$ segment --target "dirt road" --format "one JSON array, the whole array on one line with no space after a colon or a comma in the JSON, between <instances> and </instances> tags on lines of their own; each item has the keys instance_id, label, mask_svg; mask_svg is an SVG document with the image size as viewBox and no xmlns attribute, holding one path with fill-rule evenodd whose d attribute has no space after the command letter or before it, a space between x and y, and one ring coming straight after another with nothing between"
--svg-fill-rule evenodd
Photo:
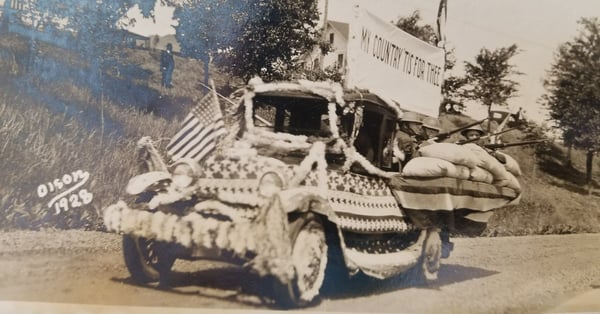
<instances>
[{"instance_id":1,"label":"dirt road","mask_svg":"<svg viewBox=\"0 0 600 314\"><path fill-rule=\"evenodd\" d=\"M600 234L576 235L454 239L455 249L451 257L444 260L437 283L422 287L411 287L400 280L378 281L362 280L324 292L322 302L306 310L312 311L444 313L534 313L548 311L577 295L587 292L600 285ZM33 301L57 303L75 303L91 305L145 306L164 307L225 309L272 309L254 294L259 290L256 278L219 264L205 262L187 263L177 262L173 289L165 291L152 286L144 287L132 285L122 259L119 236L111 234L76 231L30 232L0 233L0 301Z\"/></svg>"}]
</instances>

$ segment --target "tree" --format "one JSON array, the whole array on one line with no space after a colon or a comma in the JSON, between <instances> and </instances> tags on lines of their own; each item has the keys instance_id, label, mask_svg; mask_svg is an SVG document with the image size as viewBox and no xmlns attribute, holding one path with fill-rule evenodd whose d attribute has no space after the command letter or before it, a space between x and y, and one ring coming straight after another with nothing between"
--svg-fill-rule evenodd
<instances>
[{"instance_id":1,"label":"tree","mask_svg":"<svg viewBox=\"0 0 600 314\"><path fill-rule=\"evenodd\" d=\"M481 49L479 54L475 57L475 63L465 62L465 84L462 89L461 94L466 99L477 101L488 108L488 114L491 114L492 105L497 105L506 106L508 99L515 96L518 89L519 83L508 78L510 75L520 75L522 73L515 70L515 66L509 63L510 59L518 53L518 48L516 43L508 47L502 48L491 51L485 48Z\"/></svg>"},{"instance_id":2,"label":"tree","mask_svg":"<svg viewBox=\"0 0 600 314\"><path fill-rule=\"evenodd\" d=\"M122 29L127 21L122 19L126 16L127 11L135 5L139 6L144 16L151 16L156 0L99 0L91 1L69 0L39 0L31 2L31 12L36 24L43 26L44 32L65 33L70 33L72 37L70 48L79 52L81 56L89 62L90 68L90 80L98 91L102 91L102 71L114 62L116 53L121 45L122 37Z\"/></svg>"},{"instance_id":3,"label":"tree","mask_svg":"<svg viewBox=\"0 0 600 314\"><path fill-rule=\"evenodd\" d=\"M239 30L238 37L231 44L230 48L222 57L219 64L234 75L247 79L255 75L260 75L266 80L275 80L288 79L296 70L297 60L301 55L320 43L321 36L320 31L316 26L319 18L317 6L318 0L297 1L293 0L248 0L244 13L239 21Z\"/></svg>"},{"instance_id":4,"label":"tree","mask_svg":"<svg viewBox=\"0 0 600 314\"><path fill-rule=\"evenodd\" d=\"M175 3L174 17L178 22L176 28L176 38L180 45L182 55L188 57L197 59L203 61L204 65L204 82L208 86L209 65L212 58L231 41L235 35L236 27L234 23L242 7L241 2L230 1L226 0L191 0L177 4Z\"/></svg>"},{"instance_id":5,"label":"tree","mask_svg":"<svg viewBox=\"0 0 600 314\"><path fill-rule=\"evenodd\" d=\"M431 25L418 25L421 21L421 16L419 10L415 10L410 16L406 17L399 17L395 25L399 28L408 33L418 38L435 46L439 40L436 32Z\"/></svg>"},{"instance_id":6,"label":"tree","mask_svg":"<svg viewBox=\"0 0 600 314\"><path fill-rule=\"evenodd\" d=\"M464 77L456 76L449 76L444 79L442 86L442 92L443 98L440 107L440 113L444 113L461 114L465 109L464 102L461 92L461 90L466 83L466 79Z\"/></svg>"},{"instance_id":7,"label":"tree","mask_svg":"<svg viewBox=\"0 0 600 314\"><path fill-rule=\"evenodd\" d=\"M191 0L176 7L174 15L180 23L176 28L176 35L182 46L182 54L205 61L205 74L211 60L233 75L247 80L255 75L261 75L264 80L287 79L295 69L295 59L318 43L320 38L316 24L318 20L317 1L271 0Z\"/></svg>"},{"instance_id":8,"label":"tree","mask_svg":"<svg viewBox=\"0 0 600 314\"><path fill-rule=\"evenodd\" d=\"M45 31L51 30L71 34L70 49L76 50L89 67L87 79L92 91L100 100L100 133L104 135L104 113L105 79L104 74L107 69L117 66L116 57L122 46L124 21L123 19L130 8L137 4L145 16L151 15L156 0L92 0L88 1L72 0L38 0L30 2L34 5L31 11L38 15L43 17ZM37 50L33 46L31 51ZM36 42L32 41L32 46Z\"/></svg>"},{"instance_id":9,"label":"tree","mask_svg":"<svg viewBox=\"0 0 600 314\"><path fill-rule=\"evenodd\" d=\"M563 132L563 139L567 145L587 150L586 175L589 183L592 179L591 172L593 157L600 147L600 21L596 18L582 18L579 22L583 27L579 34L571 41L562 44L556 53L554 62L548 72L547 78L544 83L547 91L543 98L552 118Z\"/></svg>"},{"instance_id":10,"label":"tree","mask_svg":"<svg viewBox=\"0 0 600 314\"><path fill-rule=\"evenodd\" d=\"M418 25L421 21L420 11L416 10L409 17L401 17L396 21L395 25L404 31L430 44L436 46L441 39L432 26L428 25ZM443 99L440 105L440 113L446 112L459 113L464 107L459 90L465 85L465 79L460 77L453 76L449 76L444 79L442 86L442 91ZM454 68L456 61L453 48L447 50L444 46L445 54L444 72L447 73Z\"/></svg>"}]
</instances>

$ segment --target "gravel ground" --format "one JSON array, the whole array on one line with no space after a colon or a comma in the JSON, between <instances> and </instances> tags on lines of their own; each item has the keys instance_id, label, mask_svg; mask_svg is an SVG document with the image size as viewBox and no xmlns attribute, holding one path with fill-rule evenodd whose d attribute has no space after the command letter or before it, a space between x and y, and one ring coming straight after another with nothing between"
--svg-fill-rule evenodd
<instances>
[{"instance_id":1,"label":"gravel ground","mask_svg":"<svg viewBox=\"0 0 600 314\"><path fill-rule=\"evenodd\" d=\"M578 295L592 291L600 285L600 233L574 235L454 239L455 249L450 258L443 261L438 281L427 286L413 287L398 280L378 281L367 281L336 287L336 291L323 294L322 302L306 310L314 311L359 312L460 313L538 313L548 311ZM154 286L142 287L132 284L122 258L120 239L118 235L96 232L47 230L38 232L24 231L0 233L0 300L103 305L118 305L120 310L131 309L122 306L140 306L242 310L259 309L274 309L242 288L257 283L251 276L208 262L176 263L176 269L181 275L171 290L159 290Z\"/></svg>"}]
</instances>

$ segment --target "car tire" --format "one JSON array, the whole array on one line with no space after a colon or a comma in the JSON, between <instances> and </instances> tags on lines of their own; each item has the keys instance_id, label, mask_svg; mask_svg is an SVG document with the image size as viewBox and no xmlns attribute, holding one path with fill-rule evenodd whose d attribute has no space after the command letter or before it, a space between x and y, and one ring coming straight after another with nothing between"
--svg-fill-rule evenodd
<instances>
[{"instance_id":1,"label":"car tire","mask_svg":"<svg viewBox=\"0 0 600 314\"><path fill-rule=\"evenodd\" d=\"M327 262L327 245L325 235L324 227L320 219L312 213L307 213L301 215L290 222L289 230L290 238L292 245L292 261L295 273L295 277L286 284L281 283L279 280L274 280L275 283L273 287L274 296L276 304L283 308L293 308L307 306L318 301L319 293L324 281Z\"/></svg>"},{"instance_id":2,"label":"car tire","mask_svg":"<svg viewBox=\"0 0 600 314\"><path fill-rule=\"evenodd\" d=\"M158 242L141 237L136 237L125 235L123 237L123 249L125 264L131 275L134 282L138 284L142 284L161 281L167 277L176 259L167 252L165 247Z\"/></svg>"}]
</instances>

